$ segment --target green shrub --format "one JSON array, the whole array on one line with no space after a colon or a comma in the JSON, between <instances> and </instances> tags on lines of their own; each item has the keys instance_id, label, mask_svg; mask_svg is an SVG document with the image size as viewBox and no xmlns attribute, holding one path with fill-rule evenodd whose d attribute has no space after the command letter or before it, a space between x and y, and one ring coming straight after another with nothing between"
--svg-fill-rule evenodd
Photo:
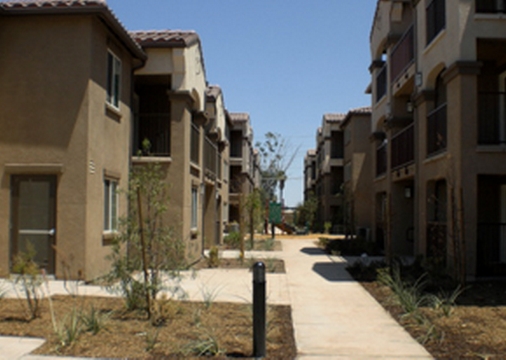
<instances>
[{"instance_id":1,"label":"green shrub","mask_svg":"<svg viewBox=\"0 0 506 360\"><path fill-rule=\"evenodd\" d=\"M219 267L220 263L219 252L218 248L216 246L212 246L209 252L209 254L207 260L208 267L211 268L215 268Z\"/></svg>"},{"instance_id":2,"label":"green shrub","mask_svg":"<svg viewBox=\"0 0 506 360\"><path fill-rule=\"evenodd\" d=\"M235 249L239 249L240 245L240 233L235 231L233 231L224 237L224 243L228 248Z\"/></svg>"}]
</instances>

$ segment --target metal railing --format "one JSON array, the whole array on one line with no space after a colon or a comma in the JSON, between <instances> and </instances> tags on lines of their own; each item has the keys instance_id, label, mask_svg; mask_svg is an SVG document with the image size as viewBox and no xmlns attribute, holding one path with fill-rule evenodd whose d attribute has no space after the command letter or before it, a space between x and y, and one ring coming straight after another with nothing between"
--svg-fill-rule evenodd
<instances>
[{"instance_id":1,"label":"metal railing","mask_svg":"<svg viewBox=\"0 0 506 360\"><path fill-rule=\"evenodd\" d=\"M477 13L505 13L506 11L506 0L476 0L475 4L476 12Z\"/></svg>"},{"instance_id":2,"label":"metal railing","mask_svg":"<svg viewBox=\"0 0 506 360\"><path fill-rule=\"evenodd\" d=\"M484 145L506 144L506 92L481 92L478 96L478 143Z\"/></svg>"},{"instance_id":3,"label":"metal railing","mask_svg":"<svg viewBox=\"0 0 506 360\"><path fill-rule=\"evenodd\" d=\"M445 150L447 145L447 107L446 103L441 105L429 113L427 120L427 156L431 156L441 152Z\"/></svg>"},{"instance_id":4,"label":"metal railing","mask_svg":"<svg viewBox=\"0 0 506 360\"><path fill-rule=\"evenodd\" d=\"M414 61L414 35L413 26L410 27L403 35L399 41L395 46L392 51L391 55L390 68L390 78L392 82Z\"/></svg>"},{"instance_id":5,"label":"metal railing","mask_svg":"<svg viewBox=\"0 0 506 360\"><path fill-rule=\"evenodd\" d=\"M210 139L206 135L204 145L204 166L206 175L214 179L216 178L217 172L217 150L216 145L214 145Z\"/></svg>"},{"instance_id":6,"label":"metal railing","mask_svg":"<svg viewBox=\"0 0 506 360\"><path fill-rule=\"evenodd\" d=\"M477 269L478 275L485 276L497 276L506 274L506 223L478 223L477 242Z\"/></svg>"},{"instance_id":7,"label":"metal railing","mask_svg":"<svg viewBox=\"0 0 506 360\"><path fill-rule=\"evenodd\" d=\"M386 64L385 64L378 73L376 79L376 102L378 102L382 97L386 95L387 85L387 68Z\"/></svg>"},{"instance_id":8,"label":"metal railing","mask_svg":"<svg viewBox=\"0 0 506 360\"><path fill-rule=\"evenodd\" d=\"M190 155L190 159L193 163L198 164L199 164L200 160L200 130L197 125L193 124L191 126L191 134Z\"/></svg>"},{"instance_id":9,"label":"metal railing","mask_svg":"<svg viewBox=\"0 0 506 360\"><path fill-rule=\"evenodd\" d=\"M378 147L376 151L376 176L380 176L386 173L387 169L387 143L384 143Z\"/></svg>"},{"instance_id":10,"label":"metal railing","mask_svg":"<svg viewBox=\"0 0 506 360\"><path fill-rule=\"evenodd\" d=\"M391 163L392 171L399 167L406 165L414 161L414 124L410 124L394 136L393 137L391 143Z\"/></svg>"},{"instance_id":11,"label":"metal railing","mask_svg":"<svg viewBox=\"0 0 506 360\"><path fill-rule=\"evenodd\" d=\"M138 115L136 141L136 147L135 152L139 151L146 152L153 156L171 156L171 150L170 142L171 134L170 114L162 113L147 113ZM149 140L149 149L143 149L145 140Z\"/></svg>"},{"instance_id":12,"label":"metal railing","mask_svg":"<svg viewBox=\"0 0 506 360\"><path fill-rule=\"evenodd\" d=\"M446 223L440 222L427 222L427 247L426 251L427 257L431 259L431 261L443 266L446 264L447 240L447 227Z\"/></svg>"}]
</instances>

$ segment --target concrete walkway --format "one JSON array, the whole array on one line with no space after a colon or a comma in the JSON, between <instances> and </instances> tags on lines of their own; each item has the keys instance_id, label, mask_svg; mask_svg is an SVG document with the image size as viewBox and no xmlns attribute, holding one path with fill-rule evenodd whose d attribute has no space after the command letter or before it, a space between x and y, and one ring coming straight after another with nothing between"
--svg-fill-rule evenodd
<instances>
[{"instance_id":1,"label":"concrete walkway","mask_svg":"<svg viewBox=\"0 0 506 360\"><path fill-rule=\"evenodd\" d=\"M291 304L298 358L303 360L318 359L433 359L430 355L358 284L346 272L346 260L340 257L328 256L316 247L313 240L283 240L283 252L254 252L246 255L267 258L281 258L285 260L287 274L267 274L267 286L268 302L272 304ZM217 301L251 302L252 294L252 275L248 270L240 269L229 270L219 269L204 269L196 273L187 272L181 283L189 300L200 301L211 294ZM42 344L43 340L5 337L0 337L0 360L33 360L72 359L68 358L29 355L29 353ZM49 285L51 294L68 294L69 290L84 295L110 295L101 287L81 286L73 289L59 281L51 281ZM236 252L223 252L222 257L237 257ZM16 293L11 291L7 296L16 297Z\"/></svg>"}]
</instances>

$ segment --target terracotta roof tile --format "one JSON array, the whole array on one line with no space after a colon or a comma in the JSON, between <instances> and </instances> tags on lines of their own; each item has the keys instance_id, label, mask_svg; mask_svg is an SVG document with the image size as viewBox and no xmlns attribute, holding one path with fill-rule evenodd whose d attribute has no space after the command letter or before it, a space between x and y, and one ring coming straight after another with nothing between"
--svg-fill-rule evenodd
<instances>
[{"instance_id":1,"label":"terracotta roof tile","mask_svg":"<svg viewBox=\"0 0 506 360\"><path fill-rule=\"evenodd\" d=\"M200 41L198 34L194 31L172 30L151 30L147 31L133 31L129 33L141 46L146 47L187 47Z\"/></svg>"},{"instance_id":2,"label":"terracotta roof tile","mask_svg":"<svg viewBox=\"0 0 506 360\"><path fill-rule=\"evenodd\" d=\"M345 118L346 114L338 113L327 113L329 114L324 114L323 119L325 122L329 122L333 123L336 122L340 122Z\"/></svg>"},{"instance_id":3,"label":"terracotta roof tile","mask_svg":"<svg viewBox=\"0 0 506 360\"><path fill-rule=\"evenodd\" d=\"M248 113L229 113L230 115L231 120L234 122L249 121L250 117Z\"/></svg>"},{"instance_id":4,"label":"terracotta roof tile","mask_svg":"<svg viewBox=\"0 0 506 360\"><path fill-rule=\"evenodd\" d=\"M82 7L88 7L92 6L107 7L106 0L15 0L17 1L11 0L13 1L4 1L0 3L0 7L1 6L6 9L27 8L59 8Z\"/></svg>"}]
</instances>

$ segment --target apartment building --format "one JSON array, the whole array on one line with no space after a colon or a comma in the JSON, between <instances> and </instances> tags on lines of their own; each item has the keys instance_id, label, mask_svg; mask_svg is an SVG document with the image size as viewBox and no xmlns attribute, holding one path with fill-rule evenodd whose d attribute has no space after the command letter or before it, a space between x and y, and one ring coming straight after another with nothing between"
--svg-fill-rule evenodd
<instances>
[{"instance_id":1,"label":"apartment building","mask_svg":"<svg viewBox=\"0 0 506 360\"><path fill-rule=\"evenodd\" d=\"M304 201L308 200L313 196L315 196L315 191L316 169L316 151L313 149L311 149L306 152L304 159Z\"/></svg>"},{"instance_id":2,"label":"apartment building","mask_svg":"<svg viewBox=\"0 0 506 360\"><path fill-rule=\"evenodd\" d=\"M410 2L391 0L382 0L378 2L371 33L372 115L373 149L375 156L375 237L384 239L388 253L392 255L424 255L434 263L445 266L456 274L465 273L468 279L506 275L506 117L504 109L505 95L506 9L503 1L487 0L422 0Z\"/></svg>"},{"instance_id":3,"label":"apartment building","mask_svg":"<svg viewBox=\"0 0 506 360\"><path fill-rule=\"evenodd\" d=\"M125 214L127 207L126 198L114 190L128 185L131 129L131 86L133 69L143 65L147 55L132 39L104 2L93 0L74 1L25 1L0 3L0 72L0 96L2 103L0 115L0 271L2 275L8 275L13 257L31 244L35 251L35 259L48 273L61 277L89 280L107 271L109 265L105 258L109 252L112 235L117 228L117 218Z\"/></svg>"},{"instance_id":4,"label":"apartment building","mask_svg":"<svg viewBox=\"0 0 506 360\"><path fill-rule=\"evenodd\" d=\"M343 133L341 128L341 124L345 117L345 114L325 114L322 119L322 126L317 130L316 139L316 148L313 156L313 152L308 153L307 157L307 164L311 170L306 173L308 177L308 181L307 185L313 185L311 188L318 201L319 206L315 218L315 224L316 230L323 230L325 223L331 223L334 231L338 230L337 226L342 225L343 219L343 209L342 188L344 175L343 148ZM312 163L314 160L314 174L312 168ZM305 193L309 193L306 189ZM308 176L310 171L311 176Z\"/></svg>"},{"instance_id":5,"label":"apartment building","mask_svg":"<svg viewBox=\"0 0 506 360\"><path fill-rule=\"evenodd\" d=\"M229 177L230 181L229 216L229 222L240 222L240 208L241 196L246 197L256 188L260 187L259 157L258 152L254 149L253 140L253 130L251 126L250 117L248 113L230 113L231 126L230 129L230 170Z\"/></svg>"},{"instance_id":6,"label":"apartment building","mask_svg":"<svg viewBox=\"0 0 506 360\"><path fill-rule=\"evenodd\" d=\"M215 87L207 87L207 83L200 39L194 31L138 31L129 33L144 49L148 57L145 65L135 71L135 92L138 105L135 120L134 144L132 162L135 167L154 161L163 164L169 189L170 205L164 219L172 228L175 236L184 241L188 261L197 260L205 247L220 243L222 239L223 204L228 202L222 191L223 185L222 161L228 161L228 155L221 155L227 148L226 129L226 116L221 88ZM145 138L151 142L151 150L149 154L137 155Z\"/></svg>"},{"instance_id":7,"label":"apartment building","mask_svg":"<svg viewBox=\"0 0 506 360\"><path fill-rule=\"evenodd\" d=\"M344 190L342 194L344 201L344 207L343 222L345 226L346 233L359 236L367 240L371 239L372 220L373 212L372 204L373 194L371 185L372 173L372 157L370 141L371 111L369 106L350 110L346 115L341 124L341 128L344 134Z\"/></svg>"}]
</instances>

